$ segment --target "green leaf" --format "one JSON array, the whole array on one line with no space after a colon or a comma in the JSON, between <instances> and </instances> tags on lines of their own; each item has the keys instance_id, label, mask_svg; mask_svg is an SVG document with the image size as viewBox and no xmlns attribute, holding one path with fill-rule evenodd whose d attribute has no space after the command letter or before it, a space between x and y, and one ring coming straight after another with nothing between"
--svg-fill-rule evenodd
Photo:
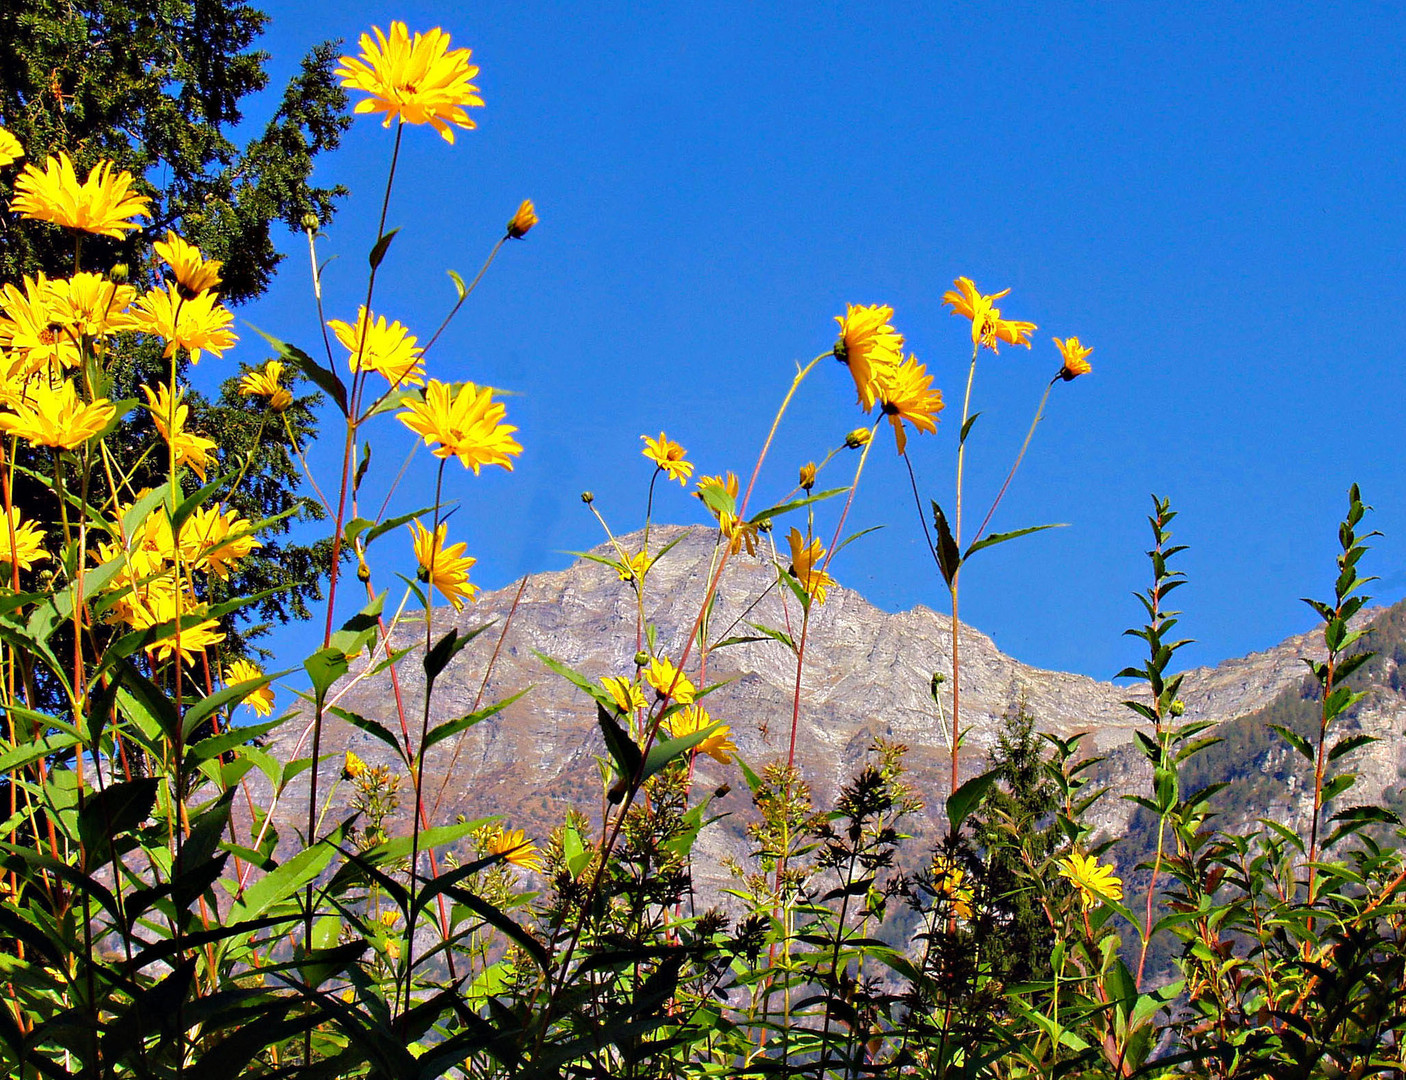
<instances>
[{"instance_id":1,"label":"green leaf","mask_svg":"<svg viewBox=\"0 0 1406 1080\"><path fill-rule=\"evenodd\" d=\"M467 295L467 290L464 282L460 274L451 269L446 271L455 286L457 301L462 302Z\"/></svg>"},{"instance_id":2,"label":"green leaf","mask_svg":"<svg viewBox=\"0 0 1406 1080\"><path fill-rule=\"evenodd\" d=\"M278 352L280 358L291 367L295 368L332 398L344 416L349 416L349 405L345 384L334 372L321 366L306 353L297 347L274 338L257 327L246 323Z\"/></svg>"},{"instance_id":3,"label":"green leaf","mask_svg":"<svg viewBox=\"0 0 1406 1080\"><path fill-rule=\"evenodd\" d=\"M749 524L759 524L799 508L848 492L848 486L834 489L830 489L768 508L752 516L749 520Z\"/></svg>"},{"instance_id":4,"label":"green leaf","mask_svg":"<svg viewBox=\"0 0 1406 1080\"><path fill-rule=\"evenodd\" d=\"M348 659L342 650L334 647L327 647L319 650L305 658L304 667L312 681L315 697L319 703L324 700L332 685L349 671Z\"/></svg>"},{"instance_id":5,"label":"green leaf","mask_svg":"<svg viewBox=\"0 0 1406 1080\"><path fill-rule=\"evenodd\" d=\"M968 780L957 788L946 801L946 811L953 833L959 831L970 814L986 793L1000 777L1000 769L994 769Z\"/></svg>"},{"instance_id":6,"label":"green leaf","mask_svg":"<svg viewBox=\"0 0 1406 1080\"><path fill-rule=\"evenodd\" d=\"M125 782L109 783L105 788L89 795L78 815L78 832L84 848L84 867L91 872L106 861L113 848L113 842L120 835L132 832L151 815L161 780L155 777L143 777Z\"/></svg>"},{"instance_id":7,"label":"green leaf","mask_svg":"<svg viewBox=\"0 0 1406 1080\"><path fill-rule=\"evenodd\" d=\"M508 698L485 708L443 723L431 730L426 737L422 752L426 752L436 744L476 725L501 711L521 698L528 692L529 687Z\"/></svg>"},{"instance_id":8,"label":"green leaf","mask_svg":"<svg viewBox=\"0 0 1406 1080\"><path fill-rule=\"evenodd\" d=\"M1335 761L1340 757L1360 747L1380 740L1376 737L1365 734L1355 734L1341 739L1328 751L1327 758L1329 762Z\"/></svg>"},{"instance_id":9,"label":"green leaf","mask_svg":"<svg viewBox=\"0 0 1406 1080\"><path fill-rule=\"evenodd\" d=\"M628 781L636 775L643 761L643 753L620 724L612 709L606 708L598 703L597 713L598 723L602 731L607 750L611 757L622 780Z\"/></svg>"},{"instance_id":10,"label":"green leaf","mask_svg":"<svg viewBox=\"0 0 1406 1080\"><path fill-rule=\"evenodd\" d=\"M962 425L959 436L959 445L964 444L972 427L982 412L975 412Z\"/></svg>"},{"instance_id":11,"label":"green leaf","mask_svg":"<svg viewBox=\"0 0 1406 1080\"><path fill-rule=\"evenodd\" d=\"M409 513L396 516L371 526L365 542L365 547L369 547L374 540L387 532L433 511L434 507L426 507Z\"/></svg>"},{"instance_id":12,"label":"green leaf","mask_svg":"<svg viewBox=\"0 0 1406 1080\"><path fill-rule=\"evenodd\" d=\"M401 743L389 729L377 720L371 719L339 706L331 706L329 711L347 723L375 737L393 749L401 760L409 764L404 748Z\"/></svg>"},{"instance_id":13,"label":"green leaf","mask_svg":"<svg viewBox=\"0 0 1406 1080\"><path fill-rule=\"evenodd\" d=\"M329 837L299 852L250 885L233 904L227 922L237 922L257 918L314 880L330 862L343 838L344 826L339 825Z\"/></svg>"},{"instance_id":14,"label":"green leaf","mask_svg":"<svg viewBox=\"0 0 1406 1080\"><path fill-rule=\"evenodd\" d=\"M992 533L976 541L969 546L962 560L970 557L975 552L1022 536L1057 527L1067 527L1067 523L1052 523L1001 533Z\"/></svg>"},{"instance_id":15,"label":"green leaf","mask_svg":"<svg viewBox=\"0 0 1406 1080\"><path fill-rule=\"evenodd\" d=\"M382 262L391 243L398 232L399 228L391 230L380 237L369 254L368 260L371 269L376 270Z\"/></svg>"},{"instance_id":16,"label":"green leaf","mask_svg":"<svg viewBox=\"0 0 1406 1080\"><path fill-rule=\"evenodd\" d=\"M182 738L187 739L203 721L227 705L240 703L252 693L265 687L274 679L289 674L292 669L263 675L221 689L203 698L188 709L182 722Z\"/></svg>"},{"instance_id":17,"label":"green leaf","mask_svg":"<svg viewBox=\"0 0 1406 1080\"><path fill-rule=\"evenodd\" d=\"M935 552L945 583L951 588L961 564L962 558L944 513L936 500L931 502L938 539L937 547Z\"/></svg>"},{"instance_id":18,"label":"green leaf","mask_svg":"<svg viewBox=\"0 0 1406 1080\"><path fill-rule=\"evenodd\" d=\"M1276 724L1268 724L1269 728L1277 733L1309 762L1316 765L1316 752L1304 737L1286 727Z\"/></svg>"},{"instance_id":19,"label":"green leaf","mask_svg":"<svg viewBox=\"0 0 1406 1080\"><path fill-rule=\"evenodd\" d=\"M342 651L348 659L353 659L364 649L374 641L379 629L379 621L386 595L384 591L351 618L331 637L330 646Z\"/></svg>"}]
</instances>

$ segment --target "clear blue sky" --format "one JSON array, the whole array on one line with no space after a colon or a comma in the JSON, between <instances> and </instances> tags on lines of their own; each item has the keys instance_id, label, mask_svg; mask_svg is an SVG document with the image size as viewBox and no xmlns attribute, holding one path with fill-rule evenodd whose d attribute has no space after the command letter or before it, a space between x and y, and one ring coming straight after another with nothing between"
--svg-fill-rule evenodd
<instances>
[{"instance_id":1,"label":"clear blue sky","mask_svg":"<svg viewBox=\"0 0 1406 1080\"><path fill-rule=\"evenodd\" d=\"M969 506L990 501L1057 360L1049 337L1077 335L1094 347L1092 376L1059 387L995 528L1062 520L1071 526L985 553L964 574L963 616L1024 662L1107 677L1139 654L1122 630L1140 615L1130 591L1145 585L1149 492L1172 496L1191 584L1181 591L1192 664L1266 647L1313 622L1298 596L1330 594L1335 524L1356 479L1386 535L1365 563L1386 600L1406 594L1406 504L1401 465L1403 254L1403 20L1396 7L1259 4L708 5L374 4L296 5L279 0L265 42L277 82L312 42L404 18L414 31L442 25L481 64L479 126L450 148L429 129L409 129L388 222L400 226L374 306L428 337L453 295L444 269L470 275L522 197L535 199L543 222L525 242L509 246L430 361L433 375L503 386L525 450L514 473L451 471L455 538L468 540L479 584L495 588L602 539L577 497L587 487L618 531L640 522L649 473L638 436L666 430L706 472L749 470L794 365L829 347L844 303L884 303L949 400L939 435L911 443L924 494L949 503L969 330L938 299L960 273L988 291L1011 287L1004 314L1039 323L1034 353L1007 348L980 361L974 406L984 412L969 443ZM888 438L874 452L850 522L887 527L841 553L831 571L884 609L945 605L945 590L925 554L905 475ZM317 176L354 190L327 238L329 315L355 315L392 135L364 117ZM761 497L790 488L797 465L820 456L859 420L845 370L828 361L806 387L773 454ZM304 249L294 239L274 293L239 316L310 349L317 339ZM410 438L386 420L373 479L388 479ZM698 502L661 484L657 520L702 521ZM423 455L396 500L403 510L426 498L434 473ZM264 359L252 332L234 356ZM404 560L408 543L388 537L381 549ZM331 482L334 436L319 457Z\"/></svg>"}]
</instances>

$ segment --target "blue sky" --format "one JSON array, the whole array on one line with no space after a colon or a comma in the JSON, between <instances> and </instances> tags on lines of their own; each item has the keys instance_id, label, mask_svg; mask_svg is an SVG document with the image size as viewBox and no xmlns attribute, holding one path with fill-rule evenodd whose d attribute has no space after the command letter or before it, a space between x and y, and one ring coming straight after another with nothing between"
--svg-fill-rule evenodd
<instances>
[{"instance_id":1,"label":"blue sky","mask_svg":"<svg viewBox=\"0 0 1406 1080\"><path fill-rule=\"evenodd\" d=\"M795 365L829 347L845 303L884 303L949 400L938 435L910 443L924 496L950 503L969 331L939 300L958 274L990 292L1009 287L1004 314L1038 323L1035 348L983 355L976 377L967 503L985 512L1058 360L1049 338L1075 335L1094 347L1092 376L1059 387L994 528L1067 521L1066 527L983 553L964 571L963 616L1027 663L1107 677L1139 655L1122 630L1140 616L1130 592L1146 584L1149 493L1172 496L1190 584L1181 593L1191 664L1261 649L1313 624L1298 596L1331 594L1336 524L1355 479L1385 534L1365 563L1384 600L1406 595L1401 409L1406 390L1397 325L1403 304L1403 18L1394 7L1243 4L725 5L371 5L354 0L325 8L274 2L266 47L277 83L314 41L404 19L414 31L442 25L481 64L479 126L450 147L427 128L408 129L388 223L399 227L373 306L428 337L454 295L445 268L470 276L521 198L534 199L543 222L525 242L509 245L430 360L432 375L503 386L525 450L514 472L449 470L456 539L468 540L480 585L499 587L525 572L559 567L603 537L577 497L587 487L617 531L641 523L649 471L638 436L666 431L705 472L748 472ZM945 591L925 552L906 476L887 436L872 456L849 524L886 526L841 553L831 572L883 608L945 607ZM325 240L329 316L355 316L393 135L363 117L317 175L354 191ZM774 449L759 497L786 493L801 463L821 456L860 420L846 371L827 361L807 384ZM304 248L295 239L274 291L239 317L310 349L318 339ZM384 421L372 482L392 476L411 437ZM673 484L656 499L656 520L703 521L701 506ZM402 510L423 504L434 477L423 455L394 500ZM402 568L409 544L386 538L377 581ZM330 484L339 441L330 420L316 460ZM234 356L253 364L265 357L249 332ZM247 111L255 122L273 105L271 92Z\"/></svg>"}]
</instances>

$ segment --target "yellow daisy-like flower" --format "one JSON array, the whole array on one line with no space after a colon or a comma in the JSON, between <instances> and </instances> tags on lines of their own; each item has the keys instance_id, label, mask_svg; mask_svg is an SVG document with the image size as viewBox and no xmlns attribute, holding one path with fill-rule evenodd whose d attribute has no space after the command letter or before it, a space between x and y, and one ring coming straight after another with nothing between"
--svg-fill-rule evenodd
<instances>
[{"instance_id":1,"label":"yellow daisy-like flower","mask_svg":"<svg viewBox=\"0 0 1406 1080\"><path fill-rule=\"evenodd\" d=\"M672 715L667 721L672 737L680 738L692 735L713 725L714 721L702 706L692 705ZM722 764L728 764L738 748L730 739L730 725L723 724L707 736L694 748L694 752L706 754Z\"/></svg>"},{"instance_id":2,"label":"yellow daisy-like flower","mask_svg":"<svg viewBox=\"0 0 1406 1080\"><path fill-rule=\"evenodd\" d=\"M354 780L366 773L367 767L362 759L352 751L346 751L342 773L344 779Z\"/></svg>"},{"instance_id":3,"label":"yellow daisy-like flower","mask_svg":"<svg viewBox=\"0 0 1406 1080\"><path fill-rule=\"evenodd\" d=\"M730 553L736 555L745 546L749 554L755 555L758 527L741 519L736 513L721 507L730 499L735 511L739 488L738 476L729 471L725 477L715 476L703 476L697 483L696 497L706 505L717 520L722 536L727 539ZM711 503L708 497L711 492L715 497ZM726 495L726 499L718 498Z\"/></svg>"},{"instance_id":4,"label":"yellow daisy-like flower","mask_svg":"<svg viewBox=\"0 0 1406 1080\"><path fill-rule=\"evenodd\" d=\"M167 385L160 385L155 393L147 386L142 386L155 427L173 449L176 468L188 466L205 482L207 469L215 460L211 453L217 445L215 441L196 434L186 429L190 408L182 402L183 390L177 393L174 400Z\"/></svg>"},{"instance_id":5,"label":"yellow daisy-like flower","mask_svg":"<svg viewBox=\"0 0 1406 1080\"><path fill-rule=\"evenodd\" d=\"M833 354L848 367L856 385L859 403L866 412L872 409L877 396L875 382L878 375L886 369L897 367L901 359L905 339L888 324L894 313L891 307L879 305L865 307L847 304L846 316L834 318L841 328Z\"/></svg>"},{"instance_id":6,"label":"yellow daisy-like flower","mask_svg":"<svg viewBox=\"0 0 1406 1080\"><path fill-rule=\"evenodd\" d=\"M503 423L506 413L505 405L492 400L492 389L466 382L456 394L449 385L431 379L425 389L422 402L406 401L408 411L398 414L399 419L410 429L423 437L437 458L456 457L477 475L483 465L500 465L509 470L513 469L510 457L522 453L522 446L512 436L517 427Z\"/></svg>"},{"instance_id":7,"label":"yellow daisy-like flower","mask_svg":"<svg viewBox=\"0 0 1406 1080\"><path fill-rule=\"evenodd\" d=\"M192 363L198 363L203 351L207 351L218 358L239 339L230 329L233 322L233 314L219 302L215 293L205 292L188 299L181 295L177 286L169 286L165 289L148 292L138 300L134 312L139 329L159 335L168 341L163 356L170 358L181 346L188 350Z\"/></svg>"},{"instance_id":8,"label":"yellow daisy-like flower","mask_svg":"<svg viewBox=\"0 0 1406 1080\"><path fill-rule=\"evenodd\" d=\"M894 429L898 452L902 454L906 447L906 434L902 421L910 423L918 430L936 434L936 416L945 407L941 392L931 388L933 378L912 355L900 367L885 372L876 380L881 410L889 419Z\"/></svg>"},{"instance_id":9,"label":"yellow daisy-like flower","mask_svg":"<svg viewBox=\"0 0 1406 1080\"><path fill-rule=\"evenodd\" d=\"M689 704L693 702L696 692L694 685L669 659L660 657L651 657L645 675L645 680L662 697L666 697L678 703Z\"/></svg>"},{"instance_id":10,"label":"yellow daisy-like flower","mask_svg":"<svg viewBox=\"0 0 1406 1080\"><path fill-rule=\"evenodd\" d=\"M5 167L24 157L24 150L18 139L7 129L0 127L0 167Z\"/></svg>"},{"instance_id":11,"label":"yellow daisy-like flower","mask_svg":"<svg viewBox=\"0 0 1406 1080\"><path fill-rule=\"evenodd\" d=\"M1094 858L1075 851L1059 862L1059 873L1077 888L1086 906L1106 900L1121 901L1123 895L1121 879L1116 876L1113 867L1101 864Z\"/></svg>"},{"instance_id":12,"label":"yellow daisy-like flower","mask_svg":"<svg viewBox=\"0 0 1406 1080\"><path fill-rule=\"evenodd\" d=\"M81 272L67 279L52 280L47 283L52 317L76 337L104 337L135 328L136 320L126 311L136 296L136 290L128 285L111 282L98 273Z\"/></svg>"},{"instance_id":13,"label":"yellow daisy-like flower","mask_svg":"<svg viewBox=\"0 0 1406 1080\"><path fill-rule=\"evenodd\" d=\"M393 387L423 385L424 370L420 360L423 351L416 346L417 340L399 321L388 323L384 316L374 317L368 324L366 307L361 306L355 324L348 324L339 320L329 320L328 325L334 332L338 340L349 352L349 366L354 373L364 370L374 371L386 378Z\"/></svg>"},{"instance_id":14,"label":"yellow daisy-like flower","mask_svg":"<svg viewBox=\"0 0 1406 1080\"><path fill-rule=\"evenodd\" d=\"M291 405L293 400L291 392L279 383L285 366L280 361L270 360L260 369L246 373L241 378L239 384L240 393L245 396L266 397L270 410L280 413L284 411Z\"/></svg>"},{"instance_id":15,"label":"yellow daisy-like flower","mask_svg":"<svg viewBox=\"0 0 1406 1080\"><path fill-rule=\"evenodd\" d=\"M1092 348L1083 346L1077 336L1062 340L1055 337L1054 342L1064 361L1058 376L1065 381L1071 381L1078 376L1091 373L1091 367L1086 358L1093 352Z\"/></svg>"},{"instance_id":16,"label":"yellow daisy-like flower","mask_svg":"<svg viewBox=\"0 0 1406 1080\"><path fill-rule=\"evenodd\" d=\"M175 629L146 648L146 652L157 661L167 660L179 655L184 664L192 664L205 649L224 640L226 635L219 631L218 620L204 619L199 622L182 628L178 635ZM135 630L143 630L174 621L177 615L177 597L174 591L150 590L145 598L133 605L131 624ZM207 608L186 594L181 598L180 614L183 621L188 617L203 615Z\"/></svg>"},{"instance_id":17,"label":"yellow daisy-like flower","mask_svg":"<svg viewBox=\"0 0 1406 1080\"><path fill-rule=\"evenodd\" d=\"M242 519L236 509L224 510L220 503L198 508L183 524L180 533L180 551L187 564L226 580L237 564L263 544L251 532L251 523Z\"/></svg>"},{"instance_id":18,"label":"yellow daisy-like flower","mask_svg":"<svg viewBox=\"0 0 1406 1080\"><path fill-rule=\"evenodd\" d=\"M419 577L433 586L458 610L462 607L464 598L473 601L479 590L468 581L468 571L476 562L476 558L464 556L468 544L461 542L446 548L447 523L440 523L432 533L416 520L411 523L414 551L420 568Z\"/></svg>"},{"instance_id":19,"label":"yellow daisy-like flower","mask_svg":"<svg viewBox=\"0 0 1406 1080\"><path fill-rule=\"evenodd\" d=\"M644 435L640 437L648 444L641 454L656 464L657 468L663 470L670 479L676 480L685 487L688 479L692 474L695 465L685 460L686 450L679 444L670 442L662 431L657 440Z\"/></svg>"},{"instance_id":20,"label":"yellow daisy-like flower","mask_svg":"<svg viewBox=\"0 0 1406 1080\"><path fill-rule=\"evenodd\" d=\"M993 302L1009 294L1009 289L990 295L983 295L969 278L960 277L954 281L955 289L944 293L941 301L951 306L953 314L965 316L971 320L973 346L982 345L998 352L998 340L1031 348L1029 334L1038 327L1033 323L1003 319Z\"/></svg>"},{"instance_id":21,"label":"yellow daisy-like flower","mask_svg":"<svg viewBox=\"0 0 1406 1080\"><path fill-rule=\"evenodd\" d=\"M174 232L168 230L165 240L156 242L153 246L154 252L170 269L184 295L189 299L220 284L222 263L218 260L206 260L198 247L189 243Z\"/></svg>"},{"instance_id":22,"label":"yellow daisy-like flower","mask_svg":"<svg viewBox=\"0 0 1406 1080\"><path fill-rule=\"evenodd\" d=\"M14 374L27 376L36 372L74 366L80 362L81 354L75 335L68 331L69 322L56 297L53 283L41 273L36 278L25 277L23 292L14 284L5 284L0 290L0 347L11 353L11 361L22 360L23 364L16 364Z\"/></svg>"},{"instance_id":23,"label":"yellow daisy-like flower","mask_svg":"<svg viewBox=\"0 0 1406 1080\"><path fill-rule=\"evenodd\" d=\"M477 95L478 88L471 82L480 69L469 63L471 49L449 49L450 37L439 28L411 37L404 22L391 22L389 38L374 26L375 42L368 33L360 35L360 58L341 57L342 65L334 71L345 87L372 95L356 104L355 113L384 113L386 128L393 120L413 124L431 124L449 144L455 142L451 125L470 130L477 126L464 109L484 105Z\"/></svg>"},{"instance_id":24,"label":"yellow daisy-like flower","mask_svg":"<svg viewBox=\"0 0 1406 1080\"><path fill-rule=\"evenodd\" d=\"M225 670L225 681L228 687L263 677L263 672L248 660L238 659L229 663ZM275 697L273 689L267 684L250 692L243 700L260 716L267 716L272 714Z\"/></svg>"},{"instance_id":25,"label":"yellow daisy-like flower","mask_svg":"<svg viewBox=\"0 0 1406 1080\"><path fill-rule=\"evenodd\" d=\"M814 462L810 462L799 469L798 486L803 490L808 491L812 490L815 485L817 476L817 467Z\"/></svg>"},{"instance_id":26,"label":"yellow daisy-like flower","mask_svg":"<svg viewBox=\"0 0 1406 1080\"><path fill-rule=\"evenodd\" d=\"M382 926L388 929L393 928L399 920L399 912L393 909L387 909L380 913L379 920Z\"/></svg>"},{"instance_id":27,"label":"yellow daisy-like flower","mask_svg":"<svg viewBox=\"0 0 1406 1080\"><path fill-rule=\"evenodd\" d=\"M25 397L14 403L14 413L0 413L0 430L25 438L33 445L73 449L85 443L105 428L115 416L115 408L107 399L101 398L89 404L82 401L73 381L64 381L53 387L46 379L39 379L27 389Z\"/></svg>"},{"instance_id":28,"label":"yellow daisy-like flower","mask_svg":"<svg viewBox=\"0 0 1406 1080\"><path fill-rule=\"evenodd\" d=\"M27 165L15 182L15 195L10 204L12 210L26 218L46 221L62 226L118 239L140 227L129 219L139 216L150 217L149 199L132 191L132 177L127 171L113 172L113 162L105 160L95 165L84 182L78 181L72 162L65 152L55 158L50 156L42 170L32 163Z\"/></svg>"},{"instance_id":29,"label":"yellow daisy-like flower","mask_svg":"<svg viewBox=\"0 0 1406 1080\"><path fill-rule=\"evenodd\" d=\"M7 521L0 519L0 563L8 568L13 564L27 571L37 562L46 560L50 557L45 548L45 538L43 533L33 521L21 521L19 507L11 507Z\"/></svg>"},{"instance_id":30,"label":"yellow daisy-like flower","mask_svg":"<svg viewBox=\"0 0 1406 1080\"><path fill-rule=\"evenodd\" d=\"M523 830L514 830L506 831L501 828L488 840L486 854L503 857L508 863L537 873L542 870L541 859L537 848L533 842L527 839Z\"/></svg>"},{"instance_id":31,"label":"yellow daisy-like flower","mask_svg":"<svg viewBox=\"0 0 1406 1080\"><path fill-rule=\"evenodd\" d=\"M822 569L826 553L819 539L815 538L808 544L797 528L793 527L788 536L791 555L790 573L798 580L806 594L821 604L825 603L827 589L839 583Z\"/></svg>"},{"instance_id":32,"label":"yellow daisy-like flower","mask_svg":"<svg viewBox=\"0 0 1406 1080\"><path fill-rule=\"evenodd\" d=\"M626 678L615 676L606 676L599 681L610 695L618 711L623 714L631 714L646 707L646 703L643 693L638 684Z\"/></svg>"},{"instance_id":33,"label":"yellow daisy-like flower","mask_svg":"<svg viewBox=\"0 0 1406 1080\"><path fill-rule=\"evenodd\" d=\"M932 859L931 874L933 887L939 898L948 909L942 913L962 919L970 919L972 915L971 905L973 896L970 886L965 885L966 872L951 856L939 854Z\"/></svg>"},{"instance_id":34,"label":"yellow daisy-like flower","mask_svg":"<svg viewBox=\"0 0 1406 1080\"><path fill-rule=\"evenodd\" d=\"M531 200L524 200L507 226L507 234L510 238L521 239L539 222L534 205Z\"/></svg>"},{"instance_id":35,"label":"yellow daisy-like flower","mask_svg":"<svg viewBox=\"0 0 1406 1080\"><path fill-rule=\"evenodd\" d=\"M621 582L642 581L653 562L647 551L642 550L633 556L628 556L621 567L617 568L617 574Z\"/></svg>"}]
</instances>

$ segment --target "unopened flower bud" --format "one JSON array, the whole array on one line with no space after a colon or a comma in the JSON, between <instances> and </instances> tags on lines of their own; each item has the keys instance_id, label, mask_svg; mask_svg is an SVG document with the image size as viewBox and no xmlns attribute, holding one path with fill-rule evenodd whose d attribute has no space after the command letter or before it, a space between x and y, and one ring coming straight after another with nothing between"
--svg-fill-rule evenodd
<instances>
[{"instance_id":1,"label":"unopened flower bud","mask_svg":"<svg viewBox=\"0 0 1406 1080\"><path fill-rule=\"evenodd\" d=\"M1169 709L1170 713L1173 717L1179 717L1183 715L1185 711L1185 704L1183 700L1178 698L1172 702Z\"/></svg>"},{"instance_id":2,"label":"unopened flower bud","mask_svg":"<svg viewBox=\"0 0 1406 1080\"><path fill-rule=\"evenodd\" d=\"M588 490L582 492L580 497L582 502L587 505L593 504L594 498L594 493Z\"/></svg>"},{"instance_id":3,"label":"unopened flower bud","mask_svg":"<svg viewBox=\"0 0 1406 1080\"><path fill-rule=\"evenodd\" d=\"M651 658L648 652L642 651L638 651L633 658L636 666L642 668L648 665Z\"/></svg>"},{"instance_id":4,"label":"unopened flower bud","mask_svg":"<svg viewBox=\"0 0 1406 1080\"><path fill-rule=\"evenodd\" d=\"M310 232L315 232L319 229L320 223L318 215L312 212L308 212L303 215L301 219L301 224L305 231Z\"/></svg>"},{"instance_id":5,"label":"unopened flower bud","mask_svg":"<svg viewBox=\"0 0 1406 1080\"><path fill-rule=\"evenodd\" d=\"M532 200L524 200L507 226L507 236L516 239L521 239L539 222Z\"/></svg>"},{"instance_id":6,"label":"unopened flower bud","mask_svg":"<svg viewBox=\"0 0 1406 1080\"><path fill-rule=\"evenodd\" d=\"M844 445L851 449L857 449L866 445L872 439L872 433L870 429L866 428L856 428L845 436Z\"/></svg>"},{"instance_id":7,"label":"unopened flower bud","mask_svg":"<svg viewBox=\"0 0 1406 1080\"><path fill-rule=\"evenodd\" d=\"M813 461L801 467L799 475L799 486L803 489L807 491L811 490L815 485L817 468Z\"/></svg>"},{"instance_id":8,"label":"unopened flower bud","mask_svg":"<svg viewBox=\"0 0 1406 1080\"><path fill-rule=\"evenodd\" d=\"M771 518L766 518L757 523L758 531L764 533L771 533L773 525Z\"/></svg>"},{"instance_id":9,"label":"unopened flower bud","mask_svg":"<svg viewBox=\"0 0 1406 1080\"><path fill-rule=\"evenodd\" d=\"M944 674L940 672L934 672L931 678L930 690L931 695L936 701L939 697L941 689L947 679Z\"/></svg>"},{"instance_id":10,"label":"unopened flower bud","mask_svg":"<svg viewBox=\"0 0 1406 1080\"><path fill-rule=\"evenodd\" d=\"M357 579L363 583L370 582L371 574L369 567L362 556L358 553Z\"/></svg>"},{"instance_id":11,"label":"unopened flower bud","mask_svg":"<svg viewBox=\"0 0 1406 1080\"><path fill-rule=\"evenodd\" d=\"M110 270L108 277L111 282L118 284L124 284L129 280L130 270L128 264L124 263L117 263Z\"/></svg>"}]
</instances>

